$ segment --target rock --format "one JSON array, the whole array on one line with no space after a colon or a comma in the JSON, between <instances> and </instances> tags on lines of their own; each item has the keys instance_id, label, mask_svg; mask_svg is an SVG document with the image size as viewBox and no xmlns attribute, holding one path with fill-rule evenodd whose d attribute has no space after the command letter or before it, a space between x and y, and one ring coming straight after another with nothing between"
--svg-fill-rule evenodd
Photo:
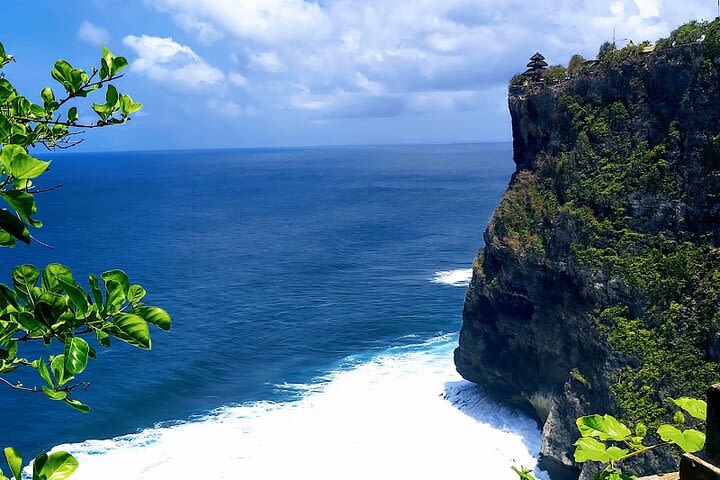
<instances>
[{"instance_id":1,"label":"rock","mask_svg":"<svg viewBox=\"0 0 720 480\"><path fill-rule=\"evenodd\" d=\"M654 415L658 421L674 413L666 401L668 396L703 395L705 386L720 377L720 316L720 145L720 67L704 59L700 43L608 60L558 86L513 91L509 96L516 173L484 236L485 246L477 260L463 309L463 324L454 360L459 373L498 400L525 410L537 420L543 431L542 464L554 472L553 478L591 478L593 465L576 465L571 452L578 436L575 418L592 413L610 413L632 422ZM630 473L643 474L677 469L677 460L671 452L658 451L628 463Z\"/></svg>"}]
</instances>

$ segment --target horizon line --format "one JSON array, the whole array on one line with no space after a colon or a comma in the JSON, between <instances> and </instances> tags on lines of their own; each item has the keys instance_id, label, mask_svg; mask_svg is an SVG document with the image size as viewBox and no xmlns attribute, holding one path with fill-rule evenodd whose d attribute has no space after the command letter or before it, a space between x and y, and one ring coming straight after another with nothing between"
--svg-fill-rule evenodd
<instances>
[{"instance_id":1,"label":"horizon line","mask_svg":"<svg viewBox=\"0 0 720 480\"><path fill-rule=\"evenodd\" d=\"M231 151L276 150L324 149L341 148L393 147L428 146L478 145L483 144L512 144L512 140L496 140L479 141L461 141L417 143L413 142L403 143L379 143L357 144L301 145L277 146L255 147L229 147L167 148L124 150L89 150L69 151L65 150L51 151L44 151L35 153L40 156L54 155L58 154L63 155L92 154L134 153L196 152Z\"/></svg>"}]
</instances>

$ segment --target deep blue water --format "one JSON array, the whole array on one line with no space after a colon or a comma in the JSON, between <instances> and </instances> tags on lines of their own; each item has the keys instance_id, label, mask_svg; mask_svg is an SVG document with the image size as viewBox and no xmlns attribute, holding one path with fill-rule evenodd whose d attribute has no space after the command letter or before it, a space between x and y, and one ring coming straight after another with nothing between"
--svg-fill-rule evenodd
<instances>
[{"instance_id":1,"label":"deep blue water","mask_svg":"<svg viewBox=\"0 0 720 480\"><path fill-rule=\"evenodd\" d=\"M183 420L221 406L260 400L286 400L299 394L280 385L309 382L342 359L459 330L464 289L430 282L436 272L469 268L482 241L482 233L513 172L510 144L473 145L80 154L55 154L51 172L41 178L43 187L62 182L64 188L38 197L39 217L46 225L34 234L54 250L35 245L0 252L0 281L8 283L10 267L17 264L58 262L72 267L78 279L113 268L122 268L148 291L147 303L163 306L173 316L173 330L168 334L153 329L153 351L138 351L117 342L90 365L84 377L92 383L89 390L76 395L94 409L86 416L37 395L6 392L0 398L0 445L16 445L27 456L61 443L113 437L164 421Z\"/></svg>"}]
</instances>

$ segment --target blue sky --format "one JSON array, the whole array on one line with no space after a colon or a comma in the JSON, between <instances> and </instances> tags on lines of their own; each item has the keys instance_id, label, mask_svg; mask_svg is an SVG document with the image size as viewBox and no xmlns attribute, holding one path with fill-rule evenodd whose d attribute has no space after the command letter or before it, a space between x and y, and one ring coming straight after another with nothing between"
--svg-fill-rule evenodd
<instances>
[{"instance_id":1,"label":"blue sky","mask_svg":"<svg viewBox=\"0 0 720 480\"><path fill-rule=\"evenodd\" d=\"M80 68L97 64L101 43L131 62L128 76L117 86L145 105L142 113L126 126L88 133L83 150L119 150L481 141L509 141L510 127L506 104L506 82L512 74L523 69L527 58L538 49L553 63L566 63L574 52L593 57L601 42L610 39L615 27L618 39L654 40L688 19L713 18L717 6L715 0L558 0L408 0L89 0L37 1L6 4L4 11L15 19L4 23L1 40L18 61L5 68L5 74L25 95L38 98L41 87L54 83L48 74L55 59L64 58Z\"/></svg>"}]
</instances>

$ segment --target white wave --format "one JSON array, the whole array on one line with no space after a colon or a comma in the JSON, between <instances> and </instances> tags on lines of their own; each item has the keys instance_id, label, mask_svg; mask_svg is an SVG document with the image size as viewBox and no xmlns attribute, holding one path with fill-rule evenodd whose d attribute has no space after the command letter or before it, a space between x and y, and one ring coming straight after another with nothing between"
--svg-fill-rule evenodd
<instances>
[{"instance_id":1,"label":"white wave","mask_svg":"<svg viewBox=\"0 0 720 480\"><path fill-rule=\"evenodd\" d=\"M431 344L392 349L348 370L334 372L317 388L311 388L301 400L284 403L259 403L221 409L201 420L170 426L153 428L134 434L109 440L98 440L56 447L72 452L81 462L73 480L117 479L154 480L211 478L215 480L244 479L256 480L294 478L366 480L403 479L474 478L509 480L518 478L509 468L514 465L535 468L541 436L534 422L516 412L499 407L482 397L473 385L462 380L453 368L452 349L457 340L442 338Z\"/></svg>"},{"instance_id":2,"label":"white wave","mask_svg":"<svg viewBox=\"0 0 720 480\"><path fill-rule=\"evenodd\" d=\"M434 283L445 284L460 287L468 286L472 278L473 272L473 268L461 269L446 271L437 271L431 281Z\"/></svg>"}]
</instances>

